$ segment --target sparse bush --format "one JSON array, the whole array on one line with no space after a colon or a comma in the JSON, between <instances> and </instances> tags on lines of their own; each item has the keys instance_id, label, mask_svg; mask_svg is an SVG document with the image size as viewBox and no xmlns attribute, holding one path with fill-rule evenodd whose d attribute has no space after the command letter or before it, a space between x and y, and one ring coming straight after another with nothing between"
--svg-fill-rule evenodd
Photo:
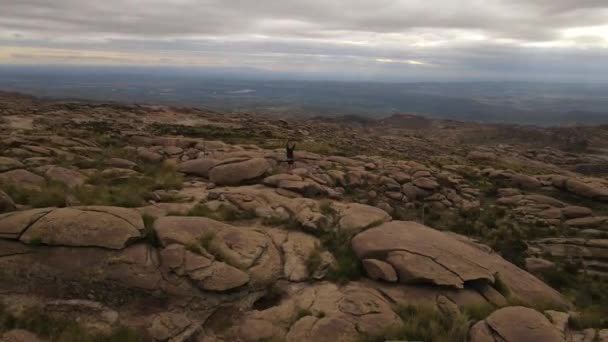
<instances>
[{"instance_id":1,"label":"sparse bush","mask_svg":"<svg viewBox=\"0 0 608 342\"><path fill-rule=\"evenodd\" d=\"M470 319L474 322L476 322L484 319L497 309L496 307L489 303L486 302L478 304L472 305L467 305L462 308L463 313Z\"/></svg>"},{"instance_id":2,"label":"sparse bush","mask_svg":"<svg viewBox=\"0 0 608 342\"><path fill-rule=\"evenodd\" d=\"M352 280L356 280L362 277L364 273L361 263L350 247L350 243L351 235L347 232L336 229L323 233L320 238L324 248L332 253L336 260L336 266L328 274L328 279L341 283L346 283Z\"/></svg>"},{"instance_id":3,"label":"sparse bush","mask_svg":"<svg viewBox=\"0 0 608 342\"><path fill-rule=\"evenodd\" d=\"M511 296L511 292L509 288L506 284L502 279L499 273L494 274L495 281L493 285L494 287L503 297L508 298Z\"/></svg>"},{"instance_id":4,"label":"sparse bush","mask_svg":"<svg viewBox=\"0 0 608 342\"><path fill-rule=\"evenodd\" d=\"M568 322L570 327L574 330L581 330L589 328L602 329L608 328L608 317L605 309L603 309L597 306L593 306L584 310L576 315L571 315Z\"/></svg>"},{"instance_id":5,"label":"sparse bush","mask_svg":"<svg viewBox=\"0 0 608 342\"><path fill-rule=\"evenodd\" d=\"M306 266L309 273L311 275L318 269L322 262L321 251L317 248L311 252L306 261Z\"/></svg>"},{"instance_id":6,"label":"sparse bush","mask_svg":"<svg viewBox=\"0 0 608 342\"><path fill-rule=\"evenodd\" d=\"M144 214L142 217L144 224L145 229L144 232L144 238L146 242L150 245L155 247L159 247L160 245L157 234L153 227L155 219L154 217L150 216L151 215Z\"/></svg>"},{"instance_id":7,"label":"sparse bush","mask_svg":"<svg viewBox=\"0 0 608 342\"><path fill-rule=\"evenodd\" d=\"M327 199L324 199L319 202L319 209L321 213L322 214L328 216L332 216L335 214L335 210L333 207L332 201Z\"/></svg>"},{"instance_id":8,"label":"sparse bush","mask_svg":"<svg viewBox=\"0 0 608 342\"><path fill-rule=\"evenodd\" d=\"M297 321L302 318L308 316L312 316L313 314L310 310L301 308L300 308L296 311L295 320L296 321Z\"/></svg>"},{"instance_id":9,"label":"sparse bush","mask_svg":"<svg viewBox=\"0 0 608 342\"><path fill-rule=\"evenodd\" d=\"M64 184L53 182L50 183L38 189L29 188L21 186L12 185L0 186L12 199L16 203L25 205L29 205L36 208L53 207L64 207L66 204L66 198L68 193L68 189Z\"/></svg>"},{"instance_id":10,"label":"sparse bush","mask_svg":"<svg viewBox=\"0 0 608 342\"><path fill-rule=\"evenodd\" d=\"M468 337L469 323L464 315L449 316L429 306L420 306L409 305L398 307L396 311L403 321L399 326L388 329L380 334L371 336L365 336L362 340L371 342L392 340L415 341L452 342L467 341Z\"/></svg>"}]
</instances>

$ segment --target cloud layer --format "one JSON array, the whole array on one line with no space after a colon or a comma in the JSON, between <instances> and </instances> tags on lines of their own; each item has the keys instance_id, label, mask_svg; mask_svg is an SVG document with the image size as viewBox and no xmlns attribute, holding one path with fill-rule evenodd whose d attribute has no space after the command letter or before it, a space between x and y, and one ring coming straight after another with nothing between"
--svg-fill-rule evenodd
<instances>
[{"instance_id":1,"label":"cloud layer","mask_svg":"<svg viewBox=\"0 0 608 342\"><path fill-rule=\"evenodd\" d=\"M210 67L251 67L269 71L334 77L406 80L415 79L552 79L600 80L608 71L608 3L604 0L471 0L455 1L433 0L255 0L111 0L97 1L75 0L0 0L0 63L158 64L167 65L194 65Z\"/></svg>"}]
</instances>

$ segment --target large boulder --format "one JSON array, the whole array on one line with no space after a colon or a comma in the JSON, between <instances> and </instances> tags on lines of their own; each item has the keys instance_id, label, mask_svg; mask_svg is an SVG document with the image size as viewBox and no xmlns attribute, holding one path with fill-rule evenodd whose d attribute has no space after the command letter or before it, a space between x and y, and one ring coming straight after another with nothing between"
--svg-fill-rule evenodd
<instances>
[{"instance_id":1,"label":"large boulder","mask_svg":"<svg viewBox=\"0 0 608 342\"><path fill-rule=\"evenodd\" d=\"M21 187L30 189L37 190L46 185L46 182L44 178L24 169L15 169L17 170L8 171L0 174L0 183L7 185L17 185Z\"/></svg>"},{"instance_id":2,"label":"large boulder","mask_svg":"<svg viewBox=\"0 0 608 342\"><path fill-rule=\"evenodd\" d=\"M283 251L283 273L286 279L294 282L310 280L312 278L318 279L324 277L330 266L334 262L334 258L330 252L321 250L321 243L316 237L300 232L295 231L291 232L285 232L281 230L273 230L271 233L274 243Z\"/></svg>"},{"instance_id":3,"label":"large boulder","mask_svg":"<svg viewBox=\"0 0 608 342\"><path fill-rule=\"evenodd\" d=\"M18 211L0 215L0 238L13 239L18 239L21 234L41 217L53 210L53 208L44 208L40 209L34 209L23 211Z\"/></svg>"},{"instance_id":4,"label":"large boulder","mask_svg":"<svg viewBox=\"0 0 608 342\"><path fill-rule=\"evenodd\" d=\"M205 158L201 158L199 159L195 159L183 162L178 167L178 171L185 173L189 175L193 175L208 178L209 176L209 170L215 166L219 161L215 159Z\"/></svg>"},{"instance_id":5,"label":"large boulder","mask_svg":"<svg viewBox=\"0 0 608 342\"><path fill-rule=\"evenodd\" d=\"M15 204L11 197L1 190L0 191L0 213L3 213L15 210L16 209Z\"/></svg>"},{"instance_id":6,"label":"large boulder","mask_svg":"<svg viewBox=\"0 0 608 342\"><path fill-rule=\"evenodd\" d=\"M546 238L531 242L533 246L538 248L544 254L548 254L553 258L565 260L580 260L584 267L581 267L580 271L608 278L608 239L594 239L572 238Z\"/></svg>"},{"instance_id":7,"label":"large boulder","mask_svg":"<svg viewBox=\"0 0 608 342\"><path fill-rule=\"evenodd\" d=\"M219 185L237 185L252 180L256 179L264 175L271 167L269 163L264 158L254 158L246 160L239 160L235 162L217 165L209 170L209 177L212 182Z\"/></svg>"},{"instance_id":8,"label":"large boulder","mask_svg":"<svg viewBox=\"0 0 608 342\"><path fill-rule=\"evenodd\" d=\"M338 217L338 225L339 229L350 232L355 233L365 229L391 220L391 216L386 212L379 208L357 203L352 203L344 204L336 202L333 206L336 208Z\"/></svg>"},{"instance_id":9,"label":"large boulder","mask_svg":"<svg viewBox=\"0 0 608 342\"><path fill-rule=\"evenodd\" d=\"M162 246L166 247L161 253L161 258L165 264L171 264L171 272L178 274L186 274L202 289L213 291L223 291L241 286L247 283L252 286L266 286L280 276L282 266L280 253L270 238L261 231L244 227L236 227L203 217L176 217L168 216L156 220L154 226L155 231ZM179 252L180 246L194 247L201 255L196 257L189 252ZM175 252L179 255L184 253L185 257L176 257ZM187 260L194 261L188 264ZM193 267L187 265L198 265Z\"/></svg>"},{"instance_id":10,"label":"large boulder","mask_svg":"<svg viewBox=\"0 0 608 342\"><path fill-rule=\"evenodd\" d=\"M356 341L367 335L376 335L398 326L401 320L393 311L390 302L378 291L364 284L352 282L345 286L338 286L334 283L318 282L307 286L290 285L287 291L290 295L275 306L261 310L255 310L245 313L241 319L235 322L234 327L223 333L222 340L243 341L275 340L298 341ZM246 326L251 329L241 329Z\"/></svg>"},{"instance_id":11,"label":"large boulder","mask_svg":"<svg viewBox=\"0 0 608 342\"><path fill-rule=\"evenodd\" d=\"M144 225L141 216L136 210L116 207L90 206L92 207L85 207L61 208L47 211L37 209L20 212L18 217L23 216L22 222L29 222L29 225L20 225L24 230L18 238L25 243L83 247L87 246L101 247L113 249L122 249L129 243L140 238L144 229ZM16 216L8 216L6 220L14 220ZM4 220L0 218L0 227Z\"/></svg>"},{"instance_id":12,"label":"large boulder","mask_svg":"<svg viewBox=\"0 0 608 342\"><path fill-rule=\"evenodd\" d=\"M0 155L0 172L10 171L11 170L24 167L23 163L22 163L18 160L12 158L6 157L1 157Z\"/></svg>"},{"instance_id":13,"label":"large boulder","mask_svg":"<svg viewBox=\"0 0 608 342\"><path fill-rule=\"evenodd\" d=\"M4 333L4 334L0 335L0 342L45 342L36 335L28 331L20 329L14 329Z\"/></svg>"},{"instance_id":14,"label":"large boulder","mask_svg":"<svg viewBox=\"0 0 608 342\"><path fill-rule=\"evenodd\" d=\"M44 175L49 181L58 182L63 184L71 188L85 184L87 177L81 173L77 171L69 169L59 166L51 166L45 169Z\"/></svg>"},{"instance_id":15,"label":"large boulder","mask_svg":"<svg viewBox=\"0 0 608 342\"><path fill-rule=\"evenodd\" d=\"M560 333L544 315L532 309L519 306L513 307L505 307L494 312L485 319L479 322L472 327L470 333L471 342L556 342L565 341Z\"/></svg>"},{"instance_id":16,"label":"large boulder","mask_svg":"<svg viewBox=\"0 0 608 342\"><path fill-rule=\"evenodd\" d=\"M0 239L0 289L5 293L20 293L37 294L57 298L72 298L76 296L98 300L108 304L136 300L148 300L163 294L165 290L162 286L163 278L159 270L157 250L145 243L137 243L120 250L96 247L75 247L53 246L45 247L29 246L18 241ZM146 294L138 298L137 294ZM89 308L84 312L92 312Z\"/></svg>"},{"instance_id":17,"label":"large boulder","mask_svg":"<svg viewBox=\"0 0 608 342\"><path fill-rule=\"evenodd\" d=\"M527 272L522 270L493 253L489 253L486 246L476 244L464 237L454 234L447 234L414 222L392 221L359 233L351 241L352 249L360 259L378 259L393 267L397 274L399 283L423 283L439 285L463 289L467 283L475 281L495 286L497 274L515 297L528 302L542 301L559 305L568 305L567 301L557 292Z\"/></svg>"},{"instance_id":18,"label":"large boulder","mask_svg":"<svg viewBox=\"0 0 608 342\"><path fill-rule=\"evenodd\" d=\"M608 201L608 187L604 186L600 184L592 183L586 183L574 178L570 178L565 181L565 186L568 191L580 196L583 197L605 201Z\"/></svg>"}]
</instances>

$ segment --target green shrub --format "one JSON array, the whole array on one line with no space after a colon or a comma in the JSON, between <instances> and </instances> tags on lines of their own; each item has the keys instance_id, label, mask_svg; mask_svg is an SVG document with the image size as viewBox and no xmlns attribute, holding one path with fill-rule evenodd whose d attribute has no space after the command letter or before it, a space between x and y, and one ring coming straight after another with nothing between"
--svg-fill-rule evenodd
<instances>
[{"instance_id":1,"label":"green shrub","mask_svg":"<svg viewBox=\"0 0 608 342\"><path fill-rule=\"evenodd\" d=\"M506 284L502 279L499 273L494 274L495 281L493 285L494 285L494 287L503 297L508 298L511 296L511 292L509 288Z\"/></svg>"},{"instance_id":2,"label":"green shrub","mask_svg":"<svg viewBox=\"0 0 608 342\"><path fill-rule=\"evenodd\" d=\"M393 340L416 341L451 342L468 341L469 322L462 314L455 317L449 316L429 306L418 306L408 305L398 307L396 311L403 321L399 326L391 328L377 335L369 336L365 336L362 340L371 342Z\"/></svg>"},{"instance_id":3,"label":"green shrub","mask_svg":"<svg viewBox=\"0 0 608 342\"><path fill-rule=\"evenodd\" d=\"M337 229L336 229L323 233L320 238L324 248L332 253L336 260L336 265L328 274L328 279L341 283L346 283L352 280L356 280L362 277L364 273L362 265L360 261L350 247L350 243L351 235L347 232Z\"/></svg>"},{"instance_id":4,"label":"green shrub","mask_svg":"<svg viewBox=\"0 0 608 342\"><path fill-rule=\"evenodd\" d=\"M332 201L327 199L324 199L319 202L319 209L321 213L322 214L328 216L333 216L335 213L335 209L333 208Z\"/></svg>"},{"instance_id":5,"label":"green shrub","mask_svg":"<svg viewBox=\"0 0 608 342\"><path fill-rule=\"evenodd\" d=\"M311 252L306 261L306 266L309 273L311 275L318 269L322 262L321 251L317 248Z\"/></svg>"},{"instance_id":6,"label":"green shrub","mask_svg":"<svg viewBox=\"0 0 608 342\"><path fill-rule=\"evenodd\" d=\"M489 303L485 302L486 303L482 303L473 305L467 305L462 308L463 313L470 319L474 322L476 322L484 319L497 309L496 307Z\"/></svg>"},{"instance_id":7,"label":"green shrub","mask_svg":"<svg viewBox=\"0 0 608 342\"><path fill-rule=\"evenodd\" d=\"M296 311L295 320L296 321L297 321L302 318L308 316L313 316L313 314L311 311L307 309L300 308Z\"/></svg>"},{"instance_id":8,"label":"green shrub","mask_svg":"<svg viewBox=\"0 0 608 342\"><path fill-rule=\"evenodd\" d=\"M571 315L569 319L569 326L574 330L581 330L589 328L602 329L608 329L608 316L605 308L602 308L598 306L592 306L594 307L587 308L583 310L577 315Z\"/></svg>"},{"instance_id":9,"label":"green shrub","mask_svg":"<svg viewBox=\"0 0 608 342\"><path fill-rule=\"evenodd\" d=\"M12 198L15 203L25 205L29 205L36 208L55 207L65 207L66 203L66 198L68 194L68 187L62 184L54 182L50 182L39 189L35 189L21 186L11 185L1 186L4 191Z\"/></svg>"}]
</instances>

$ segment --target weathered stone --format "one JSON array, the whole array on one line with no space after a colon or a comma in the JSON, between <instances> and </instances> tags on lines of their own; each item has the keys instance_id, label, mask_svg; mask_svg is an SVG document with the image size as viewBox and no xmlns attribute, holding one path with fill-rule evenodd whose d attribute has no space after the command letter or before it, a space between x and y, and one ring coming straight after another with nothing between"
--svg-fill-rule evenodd
<instances>
[{"instance_id":1,"label":"weathered stone","mask_svg":"<svg viewBox=\"0 0 608 342\"><path fill-rule=\"evenodd\" d=\"M5 172L0 174L0 183L22 187L37 190L46 185L46 182L44 178L24 169L17 169Z\"/></svg>"},{"instance_id":2,"label":"weathered stone","mask_svg":"<svg viewBox=\"0 0 608 342\"><path fill-rule=\"evenodd\" d=\"M206 158L202 158L200 159L195 159L191 160L181 163L178 167L178 171L191 175L201 176L202 177L209 178L209 170L215 166L219 161L214 159Z\"/></svg>"},{"instance_id":3,"label":"weathered stone","mask_svg":"<svg viewBox=\"0 0 608 342\"><path fill-rule=\"evenodd\" d=\"M179 342L188 341L199 329L199 325L192 321L186 316L179 313L166 312L155 315L153 318L150 325L147 330L151 337L156 341L164 341Z\"/></svg>"},{"instance_id":4,"label":"weathered stone","mask_svg":"<svg viewBox=\"0 0 608 342\"><path fill-rule=\"evenodd\" d=\"M493 285L497 272L504 284L510 289L512 294L524 301L533 302L542 298L548 302L564 305L568 302L558 293L528 273L509 263L495 254L491 254L485 249L466 238L456 234L448 234L435 230L414 222L392 221L362 232L353 237L351 245L356 255L362 260L370 258L382 260L392 265L399 275L399 282L406 283L410 281L418 283L422 282L463 288L466 281L481 280Z\"/></svg>"},{"instance_id":5,"label":"weathered stone","mask_svg":"<svg viewBox=\"0 0 608 342\"><path fill-rule=\"evenodd\" d=\"M92 246L119 249L123 248L129 243L141 237L144 226L140 215L134 210L115 207L75 207L55 209L36 220L20 237L21 241L27 243L41 243L50 245L73 246ZM32 211L32 215L39 215L38 211Z\"/></svg>"},{"instance_id":6,"label":"weathered stone","mask_svg":"<svg viewBox=\"0 0 608 342\"><path fill-rule=\"evenodd\" d=\"M554 342L565 341L558 331L544 315L532 309L517 306L503 308L494 312L484 320L479 322L472 327L470 337L472 342L496 342L500 341L511 342Z\"/></svg>"},{"instance_id":7,"label":"weathered stone","mask_svg":"<svg viewBox=\"0 0 608 342\"><path fill-rule=\"evenodd\" d=\"M197 286L204 290L211 291L224 291L236 288L244 285L248 283L250 279L248 274L234 267L222 262L215 262L208 267L195 271L190 274L190 278L194 281Z\"/></svg>"},{"instance_id":8,"label":"weathered stone","mask_svg":"<svg viewBox=\"0 0 608 342\"><path fill-rule=\"evenodd\" d=\"M362 263L367 275L372 279L377 280L384 280L390 282L397 282L398 278L395 269L388 263L375 259L363 259Z\"/></svg>"},{"instance_id":9,"label":"weathered stone","mask_svg":"<svg viewBox=\"0 0 608 342\"><path fill-rule=\"evenodd\" d=\"M11 170L16 169L23 168L24 165L19 160L7 157L4 157L0 156L0 172L10 171Z\"/></svg>"},{"instance_id":10,"label":"weathered stone","mask_svg":"<svg viewBox=\"0 0 608 342\"><path fill-rule=\"evenodd\" d=\"M0 336L0 342L45 342L34 334L28 331L20 329L14 329L6 332Z\"/></svg>"},{"instance_id":11,"label":"weathered stone","mask_svg":"<svg viewBox=\"0 0 608 342\"><path fill-rule=\"evenodd\" d=\"M137 163L131 161L126 159L120 158L111 158L107 160L106 160L105 164L111 167L130 169L136 168L137 164Z\"/></svg>"},{"instance_id":12,"label":"weathered stone","mask_svg":"<svg viewBox=\"0 0 608 342\"><path fill-rule=\"evenodd\" d=\"M351 232L356 232L391 220L390 215L383 210L378 208L366 205L354 203L344 204L335 202L335 205L339 213L338 227L343 230Z\"/></svg>"},{"instance_id":13,"label":"weathered stone","mask_svg":"<svg viewBox=\"0 0 608 342\"><path fill-rule=\"evenodd\" d=\"M563 207L562 212L564 217L568 219L575 218L585 217L593 215L592 214L592 210L586 207L576 206L568 206L564 208Z\"/></svg>"},{"instance_id":14,"label":"weathered stone","mask_svg":"<svg viewBox=\"0 0 608 342\"><path fill-rule=\"evenodd\" d=\"M15 204L11 197L4 192L4 191L0 190L0 213L3 213L15 210L16 209Z\"/></svg>"},{"instance_id":15,"label":"weathered stone","mask_svg":"<svg viewBox=\"0 0 608 342\"><path fill-rule=\"evenodd\" d=\"M565 186L568 191L580 196L594 199L603 200L608 200L608 188L600 184L592 183L586 183L576 179L572 178L565 181Z\"/></svg>"},{"instance_id":16,"label":"weathered stone","mask_svg":"<svg viewBox=\"0 0 608 342\"><path fill-rule=\"evenodd\" d=\"M209 173L209 177L212 182L219 185L235 185L258 178L264 175L271 165L263 158L254 158L248 160L232 163L218 165L210 169Z\"/></svg>"},{"instance_id":17,"label":"weathered stone","mask_svg":"<svg viewBox=\"0 0 608 342\"><path fill-rule=\"evenodd\" d=\"M422 178L415 178L413 182L414 185L419 188L426 190L433 190L438 189L439 185L434 179L425 177L420 177Z\"/></svg>"},{"instance_id":18,"label":"weathered stone","mask_svg":"<svg viewBox=\"0 0 608 342\"><path fill-rule=\"evenodd\" d=\"M73 321L77 322L89 331L109 335L117 325L119 316L117 312L97 302L85 300L70 299L72 300L56 300L46 303L43 308L45 314L53 318L61 320Z\"/></svg>"},{"instance_id":19,"label":"weathered stone","mask_svg":"<svg viewBox=\"0 0 608 342\"><path fill-rule=\"evenodd\" d=\"M50 181L57 182L61 183L71 188L85 184L87 177L77 171L58 166L50 166L44 173L45 177Z\"/></svg>"},{"instance_id":20,"label":"weathered stone","mask_svg":"<svg viewBox=\"0 0 608 342\"><path fill-rule=\"evenodd\" d=\"M535 273L539 273L545 271L550 270L555 268L555 263L552 262L542 258L530 257L525 259L525 268L529 271Z\"/></svg>"},{"instance_id":21,"label":"weathered stone","mask_svg":"<svg viewBox=\"0 0 608 342\"><path fill-rule=\"evenodd\" d=\"M6 214L0 215L0 238L18 239L21 234L41 217L53 210L52 208L44 208L40 209L34 209L23 211L11 212Z\"/></svg>"}]
</instances>

